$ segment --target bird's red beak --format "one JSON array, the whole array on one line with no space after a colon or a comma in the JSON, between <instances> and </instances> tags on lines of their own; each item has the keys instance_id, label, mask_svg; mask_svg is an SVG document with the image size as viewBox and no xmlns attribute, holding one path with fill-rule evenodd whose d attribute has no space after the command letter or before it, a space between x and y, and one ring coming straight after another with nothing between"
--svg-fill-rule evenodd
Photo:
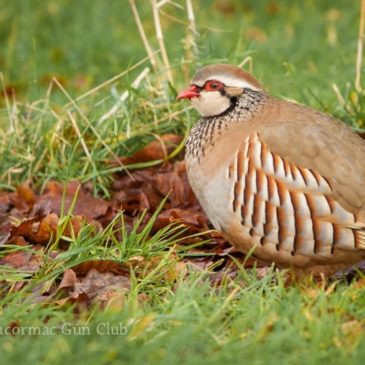
<instances>
[{"instance_id":1,"label":"bird's red beak","mask_svg":"<svg viewBox=\"0 0 365 365\"><path fill-rule=\"evenodd\" d=\"M186 89L180 92L178 96L177 95L177 99L191 99L195 97L199 97L199 90L197 86L193 85L191 85Z\"/></svg>"}]
</instances>

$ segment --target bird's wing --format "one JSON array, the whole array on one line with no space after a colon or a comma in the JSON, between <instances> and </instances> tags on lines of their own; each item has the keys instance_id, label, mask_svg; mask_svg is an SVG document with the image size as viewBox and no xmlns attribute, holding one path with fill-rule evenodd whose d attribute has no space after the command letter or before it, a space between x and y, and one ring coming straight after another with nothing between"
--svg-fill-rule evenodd
<instances>
[{"instance_id":1,"label":"bird's wing","mask_svg":"<svg viewBox=\"0 0 365 365\"><path fill-rule=\"evenodd\" d=\"M330 184L333 198L345 209L355 214L357 219L365 223L365 191L363 187L365 183L365 142L348 127L343 123L331 117L302 106L285 102L281 102L286 106L285 112L280 112L280 103L278 113L271 113L271 117L263 117L263 122L258 124L256 129L263 143L267 145L270 151L293 164L314 171L319 176Z\"/></svg>"},{"instance_id":2,"label":"bird's wing","mask_svg":"<svg viewBox=\"0 0 365 365\"><path fill-rule=\"evenodd\" d=\"M236 172L231 178L235 179L234 183L232 204L234 212L239 212L243 226L250 228L249 235L261 237L260 245L273 244L277 249L292 252L292 254L331 256L335 249L348 250L361 249L365 248L364 224L357 222L354 214L343 208L333 195L333 188L331 182L316 171L299 164L295 164L279 154L271 151L268 145L263 142L257 132L252 132L245 140L231 164L228 170Z\"/></svg>"}]
</instances>

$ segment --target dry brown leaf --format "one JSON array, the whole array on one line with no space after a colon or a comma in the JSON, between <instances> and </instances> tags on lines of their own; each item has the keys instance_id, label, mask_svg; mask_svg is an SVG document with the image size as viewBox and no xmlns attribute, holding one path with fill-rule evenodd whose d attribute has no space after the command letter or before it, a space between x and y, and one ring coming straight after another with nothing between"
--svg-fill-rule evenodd
<instances>
[{"instance_id":1,"label":"dry brown leaf","mask_svg":"<svg viewBox=\"0 0 365 365\"><path fill-rule=\"evenodd\" d=\"M47 184L46 193L39 198L33 209L33 214L40 214L45 215L50 213L54 213L60 216L61 212L61 208L63 205L64 214L68 213L75 198L76 194L77 194L76 202L72 214L82 216L89 220L94 220L106 214L111 204L105 200L98 198L94 198L89 192L84 192L79 183L75 181L71 181L65 186L57 182L52 181Z\"/></svg>"},{"instance_id":2,"label":"dry brown leaf","mask_svg":"<svg viewBox=\"0 0 365 365\"><path fill-rule=\"evenodd\" d=\"M155 140L151 142L142 149L136 152L133 156L121 158L122 163L127 165L132 164L143 162L158 160L166 158L169 153L170 153L178 146L182 139L182 137L177 135L171 134L166 134L161 136L159 140Z\"/></svg>"},{"instance_id":3,"label":"dry brown leaf","mask_svg":"<svg viewBox=\"0 0 365 365\"><path fill-rule=\"evenodd\" d=\"M83 227L85 223L85 219L81 216L79 215L75 215L77 216L72 216L69 223L67 224L63 233L61 234L64 236L72 238L75 237L75 238L78 237L82 227Z\"/></svg>"},{"instance_id":4,"label":"dry brown leaf","mask_svg":"<svg viewBox=\"0 0 365 365\"><path fill-rule=\"evenodd\" d=\"M51 237L55 237L57 231L58 219L58 215L51 213L53 214L49 214L40 221L33 219L26 220L22 222L19 226L13 227L12 232L12 237L21 236L27 238L30 242L35 243L42 244L46 244L50 241Z\"/></svg>"},{"instance_id":5,"label":"dry brown leaf","mask_svg":"<svg viewBox=\"0 0 365 365\"><path fill-rule=\"evenodd\" d=\"M11 204L11 195L14 195L11 193L0 193L0 216L3 215L4 215L9 211Z\"/></svg>"},{"instance_id":6,"label":"dry brown leaf","mask_svg":"<svg viewBox=\"0 0 365 365\"><path fill-rule=\"evenodd\" d=\"M160 229L174 222L180 222L188 227L190 232L205 231L209 229L207 219L205 215L200 211L196 211L188 209L172 208L174 209L168 209L162 212L158 217L155 224L155 229Z\"/></svg>"},{"instance_id":7,"label":"dry brown leaf","mask_svg":"<svg viewBox=\"0 0 365 365\"><path fill-rule=\"evenodd\" d=\"M36 195L32 189L31 186L31 182L30 180L26 180L26 181L19 185L16 189L17 194L19 199L24 201L25 203L31 207L34 205L37 199Z\"/></svg>"},{"instance_id":8,"label":"dry brown leaf","mask_svg":"<svg viewBox=\"0 0 365 365\"><path fill-rule=\"evenodd\" d=\"M58 287L58 289L68 288L72 288L74 287L76 282L77 282L77 277L75 272L71 269L66 269L63 274L63 276L61 282Z\"/></svg>"},{"instance_id":9,"label":"dry brown leaf","mask_svg":"<svg viewBox=\"0 0 365 365\"><path fill-rule=\"evenodd\" d=\"M31 273L37 272L42 263L42 251L36 254L28 252L22 251L15 251L17 252L12 252L5 256L4 258L0 259L0 265L9 265L22 272L26 272Z\"/></svg>"},{"instance_id":10,"label":"dry brown leaf","mask_svg":"<svg viewBox=\"0 0 365 365\"><path fill-rule=\"evenodd\" d=\"M124 275L128 276L129 272L120 262L109 260L90 260L77 265L72 268L75 273L80 276L85 276L92 268L100 273L105 273L110 272L117 275Z\"/></svg>"},{"instance_id":11,"label":"dry brown leaf","mask_svg":"<svg viewBox=\"0 0 365 365\"><path fill-rule=\"evenodd\" d=\"M100 273L96 269L92 269L82 278L76 278L76 273L72 270L66 270L60 285L59 288L68 289L68 297L75 300L90 302L99 302L105 304L118 294L125 293L130 287L130 282L128 277L121 275L116 275L110 272Z\"/></svg>"}]
</instances>

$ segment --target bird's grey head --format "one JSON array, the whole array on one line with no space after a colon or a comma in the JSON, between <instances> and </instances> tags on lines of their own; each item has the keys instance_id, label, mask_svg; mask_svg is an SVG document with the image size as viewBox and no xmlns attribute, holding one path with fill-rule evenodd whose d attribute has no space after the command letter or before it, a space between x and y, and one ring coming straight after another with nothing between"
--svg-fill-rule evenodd
<instances>
[{"instance_id":1,"label":"bird's grey head","mask_svg":"<svg viewBox=\"0 0 365 365\"><path fill-rule=\"evenodd\" d=\"M212 116L216 116L224 113L231 109L236 104L237 98L242 96L246 91L251 90L258 91L263 90L261 85L253 76L236 66L225 64L213 64L200 69L195 75L191 82L190 86L178 95L178 99L190 99L194 108L204 117Z\"/></svg>"}]
</instances>

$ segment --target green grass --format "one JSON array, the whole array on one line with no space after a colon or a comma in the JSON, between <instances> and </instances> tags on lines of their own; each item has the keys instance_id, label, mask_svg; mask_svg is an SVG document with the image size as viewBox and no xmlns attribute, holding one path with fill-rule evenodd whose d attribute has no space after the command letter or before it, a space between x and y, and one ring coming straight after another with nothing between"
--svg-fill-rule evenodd
<instances>
[{"instance_id":1,"label":"green grass","mask_svg":"<svg viewBox=\"0 0 365 365\"><path fill-rule=\"evenodd\" d=\"M135 91L130 84L149 64L148 59L136 66L146 55L127 1L81 1L0 0L0 69L8 97L0 96L0 189L10 190L29 177L40 190L50 180L66 181L76 178L83 182L92 182L96 194L107 196L113 173L125 167L109 164L118 156L133 153L157 134L172 132L186 135L198 115L175 100L177 90L185 85L196 68L206 63L247 61L245 65L276 96L293 99L341 118L355 128L364 128L364 94L354 89L356 48L360 5L341 1L240 1L218 0L193 2L199 34L196 39L198 55L189 46L189 33L186 11L169 4L163 8L162 24L174 79L173 85L167 84L165 70L160 64L157 73L150 72ZM50 328L65 326L72 332L78 326L87 328L84 335L73 334L0 336L1 361L23 364L25 356L30 363L64 363L69 360L97 364L122 363L141 364L204 363L293 364L342 363L363 364L365 359L365 294L361 283L334 282L322 285L312 281L286 285L285 273L270 272L262 277L257 271L241 269L236 279L225 278L220 286L211 286L212 270L200 270L180 266L184 250L174 251L178 226L171 227L154 235L133 232L119 240L113 240L112 227L96 234L87 224L78 237L69 239L71 247L55 260L50 260L35 277L2 267L1 274L0 328L11 326ZM75 316L72 307L34 303L34 295L59 280L65 269L92 258L111 259L128 262L136 256L157 262L153 269L143 274L131 265L131 290L104 312L94 308ZM153 48L158 49L149 2L138 1L138 7ZM98 324L106 322L116 326L121 322L128 334L118 335L102 335L96 331ZM8 293L9 286L25 280L33 284L16 293ZM117 112L105 120L101 117L117 104ZM130 71L99 88L95 88L126 70ZM0 256L4 256L15 247L2 247ZM117 100L127 89L129 96L123 103ZM66 215L61 222L66 223L70 216ZM60 83L50 81L55 75ZM61 225L58 238L63 234Z\"/></svg>"},{"instance_id":2,"label":"green grass","mask_svg":"<svg viewBox=\"0 0 365 365\"><path fill-rule=\"evenodd\" d=\"M27 354L27 359L33 362L62 364L67 360L87 362L91 364L124 363L139 364L143 362L155 364L187 363L192 364L217 364L241 361L256 364L276 363L285 364L319 364L326 362L333 364L354 363L363 364L365 354L363 333L365 297L364 291L353 285L338 282L333 291L308 284L301 287L297 285L286 288L281 275L270 273L260 279L252 271L249 275L243 270L237 279L216 288L212 288L205 273L195 273L184 279L180 278L173 284L166 283L161 287L155 285L146 291L150 296L148 302L143 304L137 299L142 290L137 284L132 288L122 307L112 308L104 312L96 311L77 320L68 312L59 313L54 309L29 307L30 311L22 315L20 322L24 332L38 329L44 333L54 330L56 335L34 335L2 336L1 341L2 361L21 364L24 360L20 354ZM7 324L14 319L14 311L4 311L1 322ZM118 328L122 327L122 332L107 335L106 324ZM45 317L49 318L48 322L41 321Z\"/></svg>"}]
</instances>

